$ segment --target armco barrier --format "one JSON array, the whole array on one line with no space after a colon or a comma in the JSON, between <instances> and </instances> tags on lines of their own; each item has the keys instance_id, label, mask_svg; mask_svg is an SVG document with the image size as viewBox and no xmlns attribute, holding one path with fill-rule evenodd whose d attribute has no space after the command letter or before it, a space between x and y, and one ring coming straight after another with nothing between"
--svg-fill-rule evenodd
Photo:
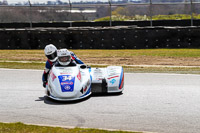
<instances>
[{"instance_id":1,"label":"armco barrier","mask_svg":"<svg viewBox=\"0 0 200 133\"><path fill-rule=\"evenodd\" d=\"M191 20L155 20L152 22L153 26L191 26ZM110 25L110 22L108 21L103 21L99 22L72 22L72 26L75 27L105 27ZM113 21L112 24L112 26L126 26L137 25L135 26L141 27L150 26L150 21ZM32 23L33 28L34 28L43 27L41 28L47 27L45 28L51 27L53 28L58 27L56 28L62 27L66 27L64 28L70 27L70 23L66 22L54 22L50 23L46 22L47 23L43 22L44 23ZM29 28L30 26L30 24L28 23L16 23L12 22L14 23L0 23L0 28ZM197 19L193 20L193 25L196 26L200 26L200 20L195 20Z\"/></svg>"},{"instance_id":2,"label":"armco barrier","mask_svg":"<svg viewBox=\"0 0 200 133\"><path fill-rule=\"evenodd\" d=\"M106 27L102 28L94 27L84 27L62 28L44 28L22 29L0 29L0 49L44 49L45 45L51 43L55 44L59 48L63 48L63 47L75 49L133 49L156 48L200 48L200 27L148 27L124 26L122 27Z\"/></svg>"}]
</instances>

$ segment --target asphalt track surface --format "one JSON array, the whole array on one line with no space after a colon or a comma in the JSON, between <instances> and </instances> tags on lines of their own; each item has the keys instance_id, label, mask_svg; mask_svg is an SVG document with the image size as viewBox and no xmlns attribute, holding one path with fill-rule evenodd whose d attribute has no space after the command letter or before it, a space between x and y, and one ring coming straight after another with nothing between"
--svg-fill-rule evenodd
<instances>
[{"instance_id":1,"label":"asphalt track surface","mask_svg":"<svg viewBox=\"0 0 200 133\"><path fill-rule=\"evenodd\" d=\"M94 96L78 102L72 102L68 103L64 102L56 102L44 96L44 89L41 80L42 71L36 70L24 70L4 69L0 69L0 74L1 78L0 83L0 122L18 122L56 126L73 127L86 127L93 128L114 129L138 131L143 131L165 133L200 133L200 75L161 74L141 73L125 73L125 89L122 95Z\"/></svg>"}]
</instances>

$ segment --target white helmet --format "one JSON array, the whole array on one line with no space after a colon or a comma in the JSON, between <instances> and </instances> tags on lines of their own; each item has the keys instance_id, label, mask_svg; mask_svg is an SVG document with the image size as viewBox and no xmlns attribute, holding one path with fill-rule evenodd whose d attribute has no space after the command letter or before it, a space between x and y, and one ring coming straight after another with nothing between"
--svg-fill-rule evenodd
<instances>
[{"instance_id":1,"label":"white helmet","mask_svg":"<svg viewBox=\"0 0 200 133\"><path fill-rule=\"evenodd\" d=\"M50 44L46 46L44 50L46 56L51 62L55 62L57 59L57 48L52 44Z\"/></svg>"},{"instance_id":2,"label":"white helmet","mask_svg":"<svg viewBox=\"0 0 200 133\"><path fill-rule=\"evenodd\" d=\"M62 65L66 66L67 65L71 62L71 56L70 52L66 49L61 49L57 51L58 57L58 62Z\"/></svg>"}]
</instances>

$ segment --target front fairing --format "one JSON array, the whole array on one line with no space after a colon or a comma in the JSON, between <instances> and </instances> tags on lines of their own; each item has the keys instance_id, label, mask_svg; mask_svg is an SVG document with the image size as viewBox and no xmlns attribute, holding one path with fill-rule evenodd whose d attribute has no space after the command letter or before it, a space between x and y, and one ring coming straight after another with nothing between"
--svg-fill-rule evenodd
<instances>
[{"instance_id":1,"label":"front fairing","mask_svg":"<svg viewBox=\"0 0 200 133\"><path fill-rule=\"evenodd\" d=\"M73 67L56 67L54 66L50 72L49 77L49 81L48 79L49 85L48 83L48 88L50 92L50 96L57 99L67 100L83 98L86 93L90 94L91 79L90 78L88 69L82 70L77 66Z\"/></svg>"}]
</instances>

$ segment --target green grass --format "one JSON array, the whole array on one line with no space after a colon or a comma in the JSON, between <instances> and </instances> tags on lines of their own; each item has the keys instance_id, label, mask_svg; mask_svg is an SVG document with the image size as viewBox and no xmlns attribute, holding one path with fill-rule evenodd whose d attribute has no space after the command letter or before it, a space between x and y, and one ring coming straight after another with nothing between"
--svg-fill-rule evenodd
<instances>
[{"instance_id":1,"label":"green grass","mask_svg":"<svg viewBox=\"0 0 200 133\"><path fill-rule=\"evenodd\" d=\"M191 19L191 15L189 14L175 14L171 15L158 15L152 16L152 20L180 20ZM117 14L118 15L114 14L116 15L112 15L112 21L123 21L138 20L136 21L141 20L139 21L145 20L149 20L151 19L150 16L142 15L128 16ZM110 16L106 16L108 17L104 17L93 20L97 22L100 21L110 21ZM196 19L200 19L200 14L193 14L193 18Z\"/></svg>"},{"instance_id":2,"label":"green grass","mask_svg":"<svg viewBox=\"0 0 200 133\"><path fill-rule=\"evenodd\" d=\"M63 128L57 127L40 126L32 125L28 125L21 123L17 122L19 123L0 123L0 133L140 133L138 132L133 132L117 131L109 131L105 130L91 129L76 128L70 129Z\"/></svg>"},{"instance_id":3,"label":"green grass","mask_svg":"<svg viewBox=\"0 0 200 133\"><path fill-rule=\"evenodd\" d=\"M145 15L144 16L142 15L129 16L121 15L112 15L112 21L122 21L137 20L147 20L150 18ZM106 16L106 17L99 18L94 20L95 22L104 21L110 21L110 16Z\"/></svg>"},{"instance_id":4,"label":"green grass","mask_svg":"<svg viewBox=\"0 0 200 133\"><path fill-rule=\"evenodd\" d=\"M4 68L19 69L36 69L43 70L45 66L45 64L43 63L23 63L9 62L0 62L0 68Z\"/></svg>"},{"instance_id":5,"label":"green grass","mask_svg":"<svg viewBox=\"0 0 200 133\"><path fill-rule=\"evenodd\" d=\"M156 15L151 18L154 20L178 20L176 19L182 20L187 19L191 19L191 15L189 14L174 14L172 15ZM196 19L200 19L200 14L193 14L193 18Z\"/></svg>"},{"instance_id":6,"label":"green grass","mask_svg":"<svg viewBox=\"0 0 200 133\"><path fill-rule=\"evenodd\" d=\"M85 62L84 58L85 59L90 59L85 63L88 64L94 64L89 62L91 57L94 60L92 61L104 58L122 58L122 59L127 57L130 58L136 58L140 59L142 56L143 58L150 57L155 57L162 61L162 59L167 58L172 58L176 60L177 59L191 59L194 63L199 60L200 54L200 49L144 49L130 50L124 49L126 50L71 50L79 57ZM43 50L0 50L0 68L4 68L25 69L36 69L43 70L44 68L44 63L40 63L46 61ZM126 72L146 72L173 73L184 73L199 74L200 70L199 66L195 67L188 67L184 68L180 67L152 67L144 66L146 67L134 66L126 66L126 63L122 64L120 65L124 65L125 71ZM9 61L31 61L31 63L15 62L6 62ZM105 66L97 65L92 65L92 67L105 67L106 65ZM116 65L111 62L109 62L113 65ZM120 64L120 61L116 63ZM143 63L142 61L141 63L137 65L139 65ZM102 64L104 64L103 61ZM136 65L138 64L133 64Z\"/></svg>"},{"instance_id":7,"label":"green grass","mask_svg":"<svg viewBox=\"0 0 200 133\"><path fill-rule=\"evenodd\" d=\"M130 49L131 50L126 49L124 50L72 50L78 57L83 58L98 57L102 58L107 57L124 57L143 56L147 56L166 57L200 57L200 49L138 49L134 50ZM10 60L15 61L45 61L46 59L43 50L0 50L0 60L4 60L6 61Z\"/></svg>"},{"instance_id":8,"label":"green grass","mask_svg":"<svg viewBox=\"0 0 200 133\"><path fill-rule=\"evenodd\" d=\"M142 56L149 56L166 57L200 57L200 49L138 49L136 50L72 50L79 55L85 56L100 57L125 57ZM97 53L99 54L96 54Z\"/></svg>"}]
</instances>

